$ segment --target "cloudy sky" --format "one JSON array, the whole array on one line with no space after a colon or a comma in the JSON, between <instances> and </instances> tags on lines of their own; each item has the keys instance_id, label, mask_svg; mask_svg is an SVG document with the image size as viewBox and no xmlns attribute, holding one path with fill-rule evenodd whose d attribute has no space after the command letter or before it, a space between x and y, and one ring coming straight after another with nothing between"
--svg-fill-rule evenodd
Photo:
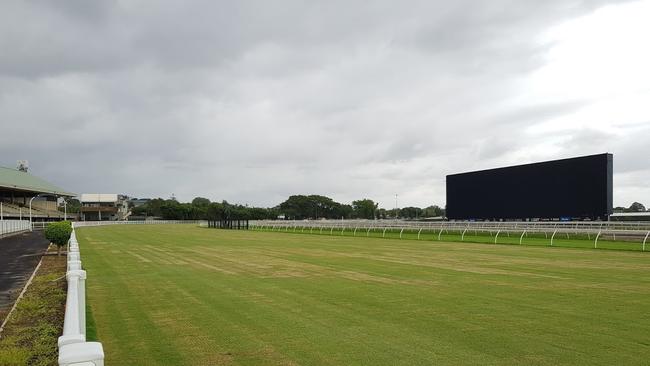
<instances>
[{"instance_id":1,"label":"cloudy sky","mask_svg":"<svg viewBox=\"0 0 650 366\"><path fill-rule=\"evenodd\" d=\"M398 193L398 206L445 204L445 174L604 152L614 153L614 204L628 206L632 201L650 202L650 1L506 0L478 1L170 1L4 0L0 5L0 166L15 166L16 159L29 159L31 172L74 192L124 193L136 197L175 196L184 201L197 196L261 206L276 205L291 194L323 194L343 202L366 197L392 208Z\"/></svg>"}]
</instances>

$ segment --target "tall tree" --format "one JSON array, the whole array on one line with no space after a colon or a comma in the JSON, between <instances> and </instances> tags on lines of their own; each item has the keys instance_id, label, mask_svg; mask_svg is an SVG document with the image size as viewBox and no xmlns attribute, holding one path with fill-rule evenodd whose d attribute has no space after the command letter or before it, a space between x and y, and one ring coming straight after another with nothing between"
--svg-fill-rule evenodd
<instances>
[{"instance_id":1,"label":"tall tree","mask_svg":"<svg viewBox=\"0 0 650 366\"><path fill-rule=\"evenodd\" d=\"M201 197L197 197L192 200L191 204L195 206L207 206L211 203L209 199Z\"/></svg>"},{"instance_id":2,"label":"tall tree","mask_svg":"<svg viewBox=\"0 0 650 366\"><path fill-rule=\"evenodd\" d=\"M638 202L633 202L628 209L628 212L645 212L646 210L645 206L642 204Z\"/></svg>"},{"instance_id":3,"label":"tall tree","mask_svg":"<svg viewBox=\"0 0 650 366\"><path fill-rule=\"evenodd\" d=\"M375 213L379 205L373 202L375 201L368 199L363 199L361 200L357 200L352 202L353 215L355 218L368 219L375 219Z\"/></svg>"}]
</instances>

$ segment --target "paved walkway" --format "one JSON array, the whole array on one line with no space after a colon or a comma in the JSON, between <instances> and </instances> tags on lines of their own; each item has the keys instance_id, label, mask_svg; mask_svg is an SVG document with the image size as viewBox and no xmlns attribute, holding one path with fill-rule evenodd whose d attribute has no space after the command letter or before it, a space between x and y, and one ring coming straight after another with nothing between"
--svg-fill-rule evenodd
<instances>
[{"instance_id":1,"label":"paved walkway","mask_svg":"<svg viewBox=\"0 0 650 366\"><path fill-rule=\"evenodd\" d=\"M25 284L33 272L49 243L44 237L42 231L35 231L20 234L0 239L0 322L2 321Z\"/></svg>"}]
</instances>

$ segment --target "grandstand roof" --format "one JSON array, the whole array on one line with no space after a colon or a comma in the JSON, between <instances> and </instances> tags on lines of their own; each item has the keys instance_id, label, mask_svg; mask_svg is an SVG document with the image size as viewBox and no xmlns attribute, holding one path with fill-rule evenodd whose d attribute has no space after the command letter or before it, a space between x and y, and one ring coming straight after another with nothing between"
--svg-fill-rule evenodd
<instances>
[{"instance_id":1,"label":"grandstand roof","mask_svg":"<svg viewBox=\"0 0 650 366\"><path fill-rule=\"evenodd\" d=\"M69 197L76 196L76 194L68 192L63 189L52 184L40 178L19 170L10 168L0 167L0 188L8 188L28 192L41 193L45 193L60 196L67 196Z\"/></svg>"}]
</instances>

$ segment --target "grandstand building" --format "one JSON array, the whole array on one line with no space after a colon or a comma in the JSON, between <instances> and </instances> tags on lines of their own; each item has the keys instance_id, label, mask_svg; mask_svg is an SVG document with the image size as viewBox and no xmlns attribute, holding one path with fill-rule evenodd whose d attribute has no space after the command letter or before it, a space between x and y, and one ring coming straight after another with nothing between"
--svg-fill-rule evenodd
<instances>
[{"instance_id":1,"label":"grandstand building","mask_svg":"<svg viewBox=\"0 0 650 366\"><path fill-rule=\"evenodd\" d=\"M127 220L130 215L128 204L128 197L123 195L113 194L107 194L87 193L81 195L81 206L80 210L81 214L81 220L86 221L116 221Z\"/></svg>"},{"instance_id":2,"label":"grandstand building","mask_svg":"<svg viewBox=\"0 0 650 366\"><path fill-rule=\"evenodd\" d=\"M49 221L62 220L65 213L58 210L58 199L66 199L77 195L69 192L27 172L27 168L22 165L17 169L0 167L0 208L2 219L26 219L30 217L30 202L31 204L31 216L34 221Z\"/></svg>"}]
</instances>

